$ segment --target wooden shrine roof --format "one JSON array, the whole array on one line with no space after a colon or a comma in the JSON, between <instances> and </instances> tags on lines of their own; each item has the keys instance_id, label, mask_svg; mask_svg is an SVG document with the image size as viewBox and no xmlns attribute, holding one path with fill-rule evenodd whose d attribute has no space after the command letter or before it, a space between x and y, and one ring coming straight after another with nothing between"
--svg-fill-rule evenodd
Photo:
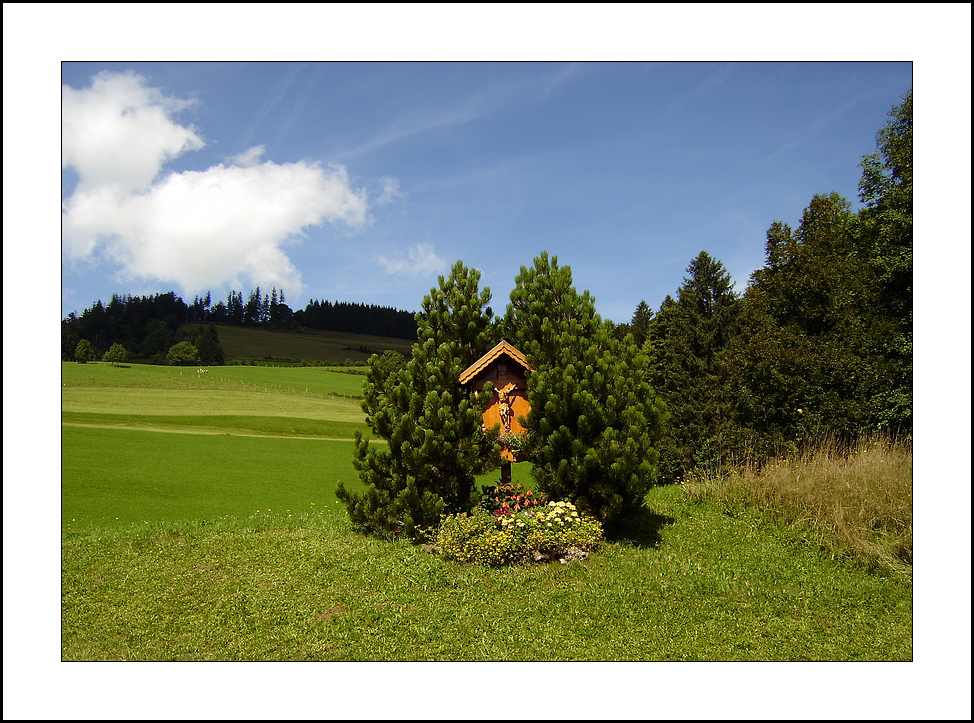
<instances>
[{"instance_id":1,"label":"wooden shrine roof","mask_svg":"<svg viewBox=\"0 0 974 723\"><path fill-rule=\"evenodd\" d=\"M506 355L529 371L535 371L528 363L524 355L507 342L502 340L501 342L465 370L460 376L459 380L461 384L467 384L491 364L503 355Z\"/></svg>"}]
</instances>

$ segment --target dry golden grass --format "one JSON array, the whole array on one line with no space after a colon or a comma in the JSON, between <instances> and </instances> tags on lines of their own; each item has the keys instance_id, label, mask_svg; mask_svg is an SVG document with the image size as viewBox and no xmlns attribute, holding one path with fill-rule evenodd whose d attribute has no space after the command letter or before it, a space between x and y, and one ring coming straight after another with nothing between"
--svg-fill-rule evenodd
<instances>
[{"instance_id":1,"label":"dry golden grass","mask_svg":"<svg viewBox=\"0 0 974 723\"><path fill-rule=\"evenodd\" d=\"M912 563L912 447L874 438L849 449L831 441L820 443L812 451L794 458L775 460L759 469L746 468L720 479L695 479L686 483L694 497L721 501L729 510L754 510L777 521L806 531L810 538L835 553L854 558L870 567L908 571Z\"/></svg>"}]
</instances>

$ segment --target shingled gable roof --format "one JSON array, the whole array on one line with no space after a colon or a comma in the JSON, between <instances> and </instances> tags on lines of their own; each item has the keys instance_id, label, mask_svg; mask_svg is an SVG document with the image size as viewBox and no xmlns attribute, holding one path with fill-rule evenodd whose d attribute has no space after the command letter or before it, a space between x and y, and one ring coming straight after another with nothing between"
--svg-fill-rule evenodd
<instances>
[{"instance_id":1,"label":"shingled gable roof","mask_svg":"<svg viewBox=\"0 0 974 723\"><path fill-rule=\"evenodd\" d=\"M489 365L503 355L506 355L529 371L535 371L528 363L524 355L507 342L503 340L473 364L466 369L460 376L459 380L461 384L467 384L473 379Z\"/></svg>"}]
</instances>

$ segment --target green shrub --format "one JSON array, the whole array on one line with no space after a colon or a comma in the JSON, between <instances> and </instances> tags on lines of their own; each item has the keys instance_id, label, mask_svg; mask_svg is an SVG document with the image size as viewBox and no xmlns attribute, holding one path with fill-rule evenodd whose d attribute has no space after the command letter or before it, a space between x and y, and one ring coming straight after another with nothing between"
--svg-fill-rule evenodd
<instances>
[{"instance_id":1,"label":"green shrub","mask_svg":"<svg viewBox=\"0 0 974 723\"><path fill-rule=\"evenodd\" d=\"M200 358L197 348L188 341L181 341L169 348L166 359L168 364L173 366L186 365L196 365L200 363Z\"/></svg>"},{"instance_id":2,"label":"green shrub","mask_svg":"<svg viewBox=\"0 0 974 723\"><path fill-rule=\"evenodd\" d=\"M602 538L602 526L597 520L586 515L580 515L572 504L567 502L553 502L536 512L525 512L522 516L529 521L526 527L525 547L529 552L554 557L564 555L573 547L585 550L593 549ZM518 513L512 518L505 518L500 524L509 526L512 522L516 526L522 513Z\"/></svg>"},{"instance_id":3,"label":"green shrub","mask_svg":"<svg viewBox=\"0 0 974 723\"><path fill-rule=\"evenodd\" d=\"M593 550L602 539L602 526L595 518L579 514L575 506L567 502L552 502L543 507L523 509L511 514L498 516L485 511L444 516L440 526L433 536L435 546L446 559L462 562L471 562L493 567L532 561L542 561L565 557L573 548L585 552Z\"/></svg>"},{"instance_id":4,"label":"green shrub","mask_svg":"<svg viewBox=\"0 0 974 723\"><path fill-rule=\"evenodd\" d=\"M518 537L510 530L500 528L493 516L482 512L472 514L464 513L444 516L440 526L435 534L434 542L446 559L462 562L474 562L490 566L500 566L513 563L519 557L520 549Z\"/></svg>"},{"instance_id":5,"label":"green shrub","mask_svg":"<svg viewBox=\"0 0 974 723\"><path fill-rule=\"evenodd\" d=\"M96 357L96 353L92 345L88 340L83 339L78 342L75 352L75 360L83 364L89 361L94 361Z\"/></svg>"}]
</instances>

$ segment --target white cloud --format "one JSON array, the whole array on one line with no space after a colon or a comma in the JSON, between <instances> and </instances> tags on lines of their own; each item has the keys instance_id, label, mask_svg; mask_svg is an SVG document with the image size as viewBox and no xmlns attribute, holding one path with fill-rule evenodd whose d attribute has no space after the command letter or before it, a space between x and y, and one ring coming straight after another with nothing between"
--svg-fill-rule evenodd
<instances>
[{"instance_id":1,"label":"white cloud","mask_svg":"<svg viewBox=\"0 0 974 723\"><path fill-rule=\"evenodd\" d=\"M127 192L146 191L165 163L187 151L203 148L204 142L194 130L174 123L171 116L193 103L164 96L159 90L145 87L143 78L131 73L116 74L105 71L94 77L90 88L81 90L62 85L62 168L74 167L80 177L79 188L83 190L105 186L113 186Z\"/></svg>"},{"instance_id":2,"label":"white cloud","mask_svg":"<svg viewBox=\"0 0 974 723\"><path fill-rule=\"evenodd\" d=\"M285 288L296 294L302 289L301 276L283 249L308 228L331 220L357 229L368 221L366 191L353 189L345 167L304 161L280 164L262 160L264 146L256 146L229 160L232 164L159 176L165 162L184 152L203 146L198 134L173 122L171 115L188 104L147 88L139 76L102 74L95 78L91 88L79 91L64 87L63 166L76 168L81 179L73 194L62 203L62 253L69 262L99 258L118 265L121 278L157 279L178 284L187 292L202 291L212 286L252 284Z\"/></svg>"},{"instance_id":3,"label":"white cloud","mask_svg":"<svg viewBox=\"0 0 974 723\"><path fill-rule=\"evenodd\" d=\"M124 269L122 276L159 279L178 283L188 290L202 290L209 285L242 284L245 277L261 285L274 285L294 290L301 287L300 275L281 248L284 242L323 220L342 220L352 226L361 226L367 217L364 194L350 190L345 169L301 162L281 165L268 162L246 168L218 165L201 172L172 173L143 194L121 194L105 188L93 193L77 192L65 204L63 231L66 252L75 257L89 255L99 243L107 255Z\"/></svg>"},{"instance_id":4,"label":"white cloud","mask_svg":"<svg viewBox=\"0 0 974 723\"><path fill-rule=\"evenodd\" d=\"M245 167L256 165L267 151L263 145L259 145L251 148L241 154L230 158L229 162L233 165Z\"/></svg>"},{"instance_id":5,"label":"white cloud","mask_svg":"<svg viewBox=\"0 0 974 723\"><path fill-rule=\"evenodd\" d=\"M408 274L417 275L429 273L441 273L447 270L448 266L445 260L437 255L430 244L417 243L409 248L407 258L389 259L382 255L378 257L379 262L392 274Z\"/></svg>"}]
</instances>

